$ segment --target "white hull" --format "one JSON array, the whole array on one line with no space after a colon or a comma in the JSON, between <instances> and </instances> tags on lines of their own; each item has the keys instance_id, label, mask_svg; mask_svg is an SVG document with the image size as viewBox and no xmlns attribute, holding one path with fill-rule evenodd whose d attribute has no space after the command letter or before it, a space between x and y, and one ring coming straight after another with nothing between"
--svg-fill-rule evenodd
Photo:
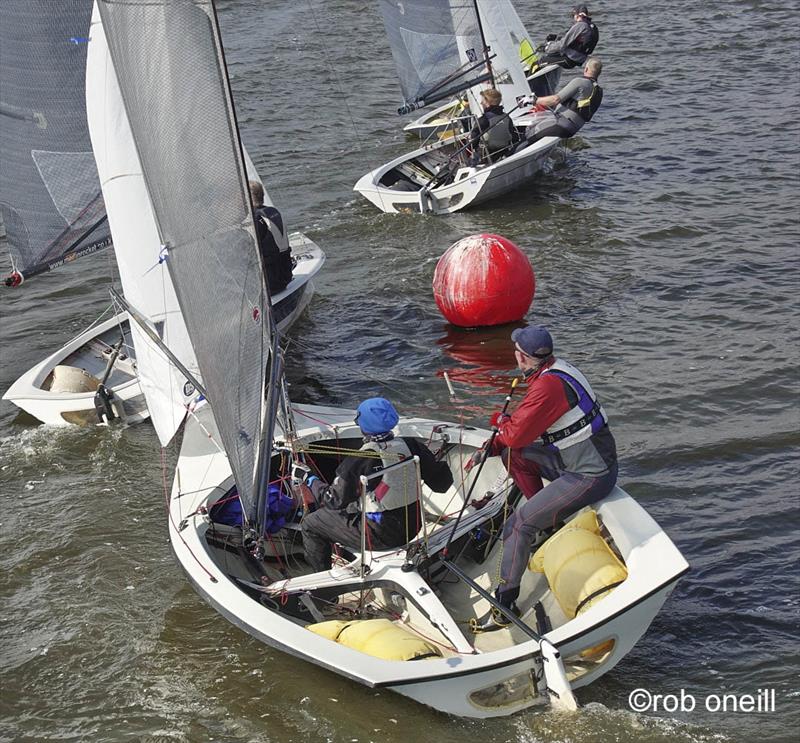
<instances>
[{"instance_id":1,"label":"white hull","mask_svg":"<svg viewBox=\"0 0 800 743\"><path fill-rule=\"evenodd\" d=\"M426 139L433 136L444 137L451 136L454 131L463 131L460 122L464 121L469 124L471 118L468 111L465 116L460 106L457 98L441 105L406 125L403 130L407 133ZM563 69L557 65L550 65L527 77L531 90L539 96L551 95L557 91ZM510 102L505 105L508 111L514 104ZM453 122L454 116L458 117L457 122Z\"/></svg>"},{"instance_id":2,"label":"white hull","mask_svg":"<svg viewBox=\"0 0 800 743\"><path fill-rule=\"evenodd\" d=\"M446 713L476 718L506 715L542 703L547 695L532 679L542 666L538 643L516 628L473 636L463 625L465 617L480 616L488 610L488 602L461 584L441 583L433 590L417 570L403 571L404 551L369 554L369 585L387 586L408 600L408 626L423 625L426 637L437 637L450 647L445 657L413 661L390 661L368 655L324 638L304 628L315 619L289 615L278 602L265 599L263 594L246 590L236 577L252 581L231 550L222 553L206 509L228 491L233 481L225 454L214 444L215 430L211 411L205 406L187 424L169 506L169 533L174 552L198 594L231 622L266 644L370 687L385 687ZM596 507L629 569L628 579L574 620L559 619L544 576L526 572L520 603L523 621L535 628L532 606L521 603L525 595L545 603L555 628L545 636L559 649L574 688L587 684L612 668L643 634L688 564L662 530L632 498L618 488ZM341 441L358 437L351 410L298 406L294 408L301 442ZM337 591L358 590L360 559L342 564L328 572L293 576L285 585L286 591ZM448 426L444 431L456 445L446 454L458 482L465 459L489 436L487 431ZM462 568L487 591L495 577L498 542L483 564L462 558ZM498 458L488 460L474 493L476 497L497 486L504 472ZM400 434L436 438L436 421L401 419ZM461 503L443 500L454 496L452 491L446 495L424 493L424 510L435 513L457 511ZM595 664L573 656L578 653L611 640L615 643ZM485 514L468 507L458 534L485 519ZM445 526L429 535L427 552L440 549L447 534ZM502 488L485 509L502 508Z\"/></svg>"},{"instance_id":3,"label":"white hull","mask_svg":"<svg viewBox=\"0 0 800 743\"><path fill-rule=\"evenodd\" d=\"M489 200L514 190L536 176L559 141L558 137L547 137L493 164L472 167L466 166L457 169L453 181L430 189L426 188L438 165L446 163L451 155L461 148L461 144L457 139L449 138L406 154L363 176L354 186L354 190L360 193L379 209L385 213L414 212L441 214L451 213ZM399 191L398 185L408 189Z\"/></svg>"},{"instance_id":4,"label":"white hull","mask_svg":"<svg viewBox=\"0 0 800 743\"><path fill-rule=\"evenodd\" d=\"M107 363L101 347L107 349L120 339L120 329L125 334L126 340L123 350L128 356L116 364L108 385L118 402L117 412L129 425L147 420L149 413L135 371L135 355L130 339L129 319L127 313L122 313L102 323L91 327L18 378L3 397L43 423L61 426L72 424L97 424L94 404L95 392L53 392L48 388L54 368L60 364L84 369L99 379ZM318 246L301 233L293 233L290 237L293 254L297 259L292 281L285 290L272 299L273 312L279 332L286 333L310 302L314 291L313 279L324 263L325 255Z\"/></svg>"}]
</instances>

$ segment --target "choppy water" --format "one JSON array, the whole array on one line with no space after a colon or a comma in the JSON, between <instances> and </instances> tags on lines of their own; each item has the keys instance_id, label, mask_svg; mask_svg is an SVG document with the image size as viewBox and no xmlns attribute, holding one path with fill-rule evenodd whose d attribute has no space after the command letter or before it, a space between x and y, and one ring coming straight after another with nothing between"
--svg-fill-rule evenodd
<instances>
[{"instance_id":1,"label":"choppy water","mask_svg":"<svg viewBox=\"0 0 800 743\"><path fill-rule=\"evenodd\" d=\"M499 404L512 361L504 345L505 328L472 334L449 329L437 313L429 287L437 257L457 239L483 230L503 234L526 251L538 276L531 317L551 325L559 352L586 370L609 410L621 452L621 482L668 531L693 566L639 645L614 671L578 695L583 708L573 717L530 713L484 722L451 719L387 692L375 693L262 646L228 624L194 594L170 553L165 525L161 455L149 425L120 430L55 430L37 426L5 402L0 409L0 604L0 739L7 741L409 741L661 741L792 740L800 725L798 690L798 304L799 32L785 3L744 1L693 3L669 0L651 7L626 0L598 10L606 95L602 110L546 176L512 198L448 218L380 214L350 191L358 176L409 147L392 112L399 97L375 4L366 0L226 1L219 8L244 140L288 222L319 241L329 258L309 313L297 326L289 372L295 399L351 405L368 393L386 392L406 414L437 411L474 421ZM1 390L106 308L111 255L38 278L0 297ZM776 689L775 713L712 713L702 703L708 694L753 692ZM637 686L659 694L688 692L698 699L695 711L635 714L627 697ZM537 37L568 24L564 3L516 0L520 15ZM440 375L448 370L462 402L452 403Z\"/></svg>"}]
</instances>

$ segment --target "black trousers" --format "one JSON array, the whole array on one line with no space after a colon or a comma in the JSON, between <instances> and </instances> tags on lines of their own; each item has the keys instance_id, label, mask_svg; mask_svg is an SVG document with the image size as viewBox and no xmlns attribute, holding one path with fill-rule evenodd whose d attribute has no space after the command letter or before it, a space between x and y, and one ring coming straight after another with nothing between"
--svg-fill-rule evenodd
<instances>
[{"instance_id":1,"label":"black trousers","mask_svg":"<svg viewBox=\"0 0 800 743\"><path fill-rule=\"evenodd\" d=\"M554 136L562 138L567 138L573 136L574 132L570 131L559 125L553 125L544 128L538 131L529 138L526 138L525 143L525 147L548 136Z\"/></svg>"},{"instance_id":2,"label":"black trousers","mask_svg":"<svg viewBox=\"0 0 800 743\"><path fill-rule=\"evenodd\" d=\"M306 560L314 572L329 570L331 566L333 544L337 543L351 550L359 551L361 542L361 514L335 510L323 507L303 517L301 529ZM420 526L417 502L409 506L380 513L380 522L367 519L367 548L373 550L387 550L403 546L416 535Z\"/></svg>"}]
</instances>

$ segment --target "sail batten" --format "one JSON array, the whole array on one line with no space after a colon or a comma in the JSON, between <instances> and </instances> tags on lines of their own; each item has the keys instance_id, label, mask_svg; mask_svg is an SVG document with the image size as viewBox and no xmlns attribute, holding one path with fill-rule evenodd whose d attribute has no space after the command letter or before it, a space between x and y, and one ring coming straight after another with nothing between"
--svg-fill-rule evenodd
<instances>
[{"instance_id":1,"label":"sail batten","mask_svg":"<svg viewBox=\"0 0 800 743\"><path fill-rule=\"evenodd\" d=\"M89 141L84 98L84 75L92 4L86 0L61 0L43 7L28 0L4 0L0 5L0 194L0 209L14 269L26 277L50 270L72 260L108 247L111 243L102 195Z\"/></svg>"},{"instance_id":2,"label":"sail batten","mask_svg":"<svg viewBox=\"0 0 800 743\"><path fill-rule=\"evenodd\" d=\"M127 0L124 4L99 0L98 7L161 242L166 248L166 263L216 422L248 521L255 522L261 446L272 447L263 435L270 412L264 406L266 368L274 340L274 326L255 234L245 170L213 4L206 0Z\"/></svg>"}]
</instances>

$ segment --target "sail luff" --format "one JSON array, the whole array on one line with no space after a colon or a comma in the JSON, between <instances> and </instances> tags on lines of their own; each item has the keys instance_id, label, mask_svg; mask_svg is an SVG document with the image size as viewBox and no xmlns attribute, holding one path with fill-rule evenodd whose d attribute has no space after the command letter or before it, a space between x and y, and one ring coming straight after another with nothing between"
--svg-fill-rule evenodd
<instances>
[{"instance_id":1,"label":"sail luff","mask_svg":"<svg viewBox=\"0 0 800 743\"><path fill-rule=\"evenodd\" d=\"M99 0L100 12L172 282L208 394L220 438L227 453L248 523L255 520L257 472L263 430L265 362L273 341L271 310L258 248L245 173L215 14L209 0L128 0L124 3Z\"/></svg>"},{"instance_id":2,"label":"sail luff","mask_svg":"<svg viewBox=\"0 0 800 743\"><path fill-rule=\"evenodd\" d=\"M517 99L530 94L530 88L520 56L520 45L526 36L525 31L510 0L476 0L486 43L493 53L494 86L502 93L505 111L510 111L516 103Z\"/></svg>"}]
</instances>

